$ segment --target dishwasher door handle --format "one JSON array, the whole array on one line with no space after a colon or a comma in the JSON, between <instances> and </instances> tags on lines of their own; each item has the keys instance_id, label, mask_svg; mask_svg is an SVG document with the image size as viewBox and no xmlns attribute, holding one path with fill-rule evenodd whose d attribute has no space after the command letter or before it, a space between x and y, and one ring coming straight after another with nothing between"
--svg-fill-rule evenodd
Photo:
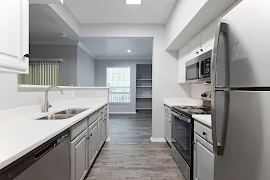
<instances>
[{"instance_id":1,"label":"dishwasher door handle","mask_svg":"<svg viewBox=\"0 0 270 180\"><path fill-rule=\"evenodd\" d=\"M53 149L57 144L57 142L54 142L48 145L38 152L37 153L36 152L34 156L35 160L39 159Z\"/></svg>"}]
</instances>

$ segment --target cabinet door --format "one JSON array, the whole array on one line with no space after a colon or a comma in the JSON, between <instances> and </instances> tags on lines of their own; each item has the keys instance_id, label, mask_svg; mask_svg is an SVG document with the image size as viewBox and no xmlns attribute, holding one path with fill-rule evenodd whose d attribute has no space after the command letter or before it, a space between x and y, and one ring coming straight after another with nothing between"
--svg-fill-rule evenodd
<instances>
[{"instance_id":1,"label":"cabinet door","mask_svg":"<svg viewBox=\"0 0 270 180\"><path fill-rule=\"evenodd\" d=\"M191 40L189 44L190 48L190 59L192 59L200 55L201 53L200 54L201 44L201 38L200 34L198 35L193 39Z\"/></svg>"},{"instance_id":2,"label":"cabinet door","mask_svg":"<svg viewBox=\"0 0 270 180\"><path fill-rule=\"evenodd\" d=\"M89 129L90 133L89 133L88 150L88 168L89 170L97 154L98 148L97 139L98 141L97 131L98 133L97 125L96 123L92 129L92 127Z\"/></svg>"},{"instance_id":3,"label":"cabinet door","mask_svg":"<svg viewBox=\"0 0 270 180\"><path fill-rule=\"evenodd\" d=\"M178 52L178 83L185 83L186 79L186 68L185 64L189 56L189 45L184 46L182 49L181 48Z\"/></svg>"},{"instance_id":4,"label":"cabinet door","mask_svg":"<svg viewBox=\"0 0 270 180\"><path fill-rule=\"evenodd\" d=\"M102 126L103 122L103 117L100 117L99 121L98 119L98 138L99 150L101 148L102 144L103 129L102 127L103 125Z\"/></svg>"},{"instance_id":5,"label":"cabinet door","mask_svg":"<svg viewBox=\"0 0 270 180\"><path fill-rule=\"evenodd\" d=\"M217 22L215 22L212 24L201 33L202 47L202 51L205 52L206 52L213 49L215 36L216 26L217 28Z\"/></svg>"},{"instance_id":6,"label":"cabinet door","mask_svg":"<svg viewBox=\"0 0 270 180\"><path fill-rule=\"evenodd\" d=\"M103 123L103 141L106 141L107 133L107 116L104 116Z\"/></svg>"},{"instance_id":7,"label":"cabinet door","mask_svg":"<svg viewBox=\"0 0 270 180\"><path fill-rule=\"evenodd\" d=\"M168 142L171 143L171 120L165 113L165 135Z\"/></svg>"},{"instance_id":8,"label":"cabinet door","mask_svg":"<svg viewBox=\"0 0 270 180\"><path fill-rule=\"evenodd\" d=\"M87 156L88 152L87 143L87 130L85 130L79 135L71 142L71 180L83 180L87 172Z\"/></svg>"},{"instance_id":9,"label":"cabinet door","mask_svg":"<svg viewBox=\"0 0 270 180\"><path fill-rule=\"evenodd\" d=\"M169 117L165 117L168 119L166 120L168 123L168 128L167 126L168 130L167 129L168 134L167 136L169 141L170 143L171 141L171 119Z\"/></svg>"},{"instance_id":10,"label":"cabinet door","mask_svg":"<svg viewBox=\"0 0 270 180\"><path fill-rule=\"evenodd\" d=\"M0 32L0 40L1 38L0 47L0 72L21 73L28 73L29 59L23 56L26 54L29 54L29 4L28 0L7 0L5 1L1 1L0 10L0 21L1 25Z\"/></svg>"},{"instance_id":11,"label":"cabinet door","mask_svg":"<svg viewBox=\"0 0 270 180\"><path fill-rule=\"evenodd\" d=\"M210 149L212 149L212 145L199 136L195 133L194 134L194 142L195 140L194 149L194 180L214 180L214 155Z\"/></svg>"}]
</instances>

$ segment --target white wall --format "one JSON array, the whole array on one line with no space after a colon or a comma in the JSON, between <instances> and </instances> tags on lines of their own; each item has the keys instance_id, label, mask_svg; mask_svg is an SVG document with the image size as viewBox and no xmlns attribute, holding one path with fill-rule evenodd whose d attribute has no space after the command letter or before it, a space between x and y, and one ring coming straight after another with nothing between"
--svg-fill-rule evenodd
<instances>
[{"instance_id":1,"label":"white wall","mask_svg":"<svg viewBox=\"0 0 270 180\"><path fill-rule=\"evenodd\" d=\"M211 85L197 84L191 84L191 98L200 99L201 99L201 94L207 91L211 91Z\"/></svg>"},{"instance_id":2,"label":"white wall","mask_svg":"<svg viewBox=\"0 0 270 180\"><path fill-rule=\"evenodd\" d=\"M92 57L82 49L79 47L77 47L77 85L80 86L86 86L91 87L95 86L95 59Z\"/></svg>"},{"instance_id":3,"label":"white wall","mask_svg":"<svg viewBox=\"0 0 270 180\"><path fill-rule=\"evenodd\" d=\"M207 1L208 0L178 0L177 4L175 5L174 9L169 18L166 24L166 45L168 46L178 35L186 26L196 14L203 6Z\"/></svg>"},{"instance_id":4,"label":"white wall","mask_svg":"<svg viewBox=\"0 0 270 180\"><path fill-rule=\"evenodd\" d=\"M31 44L30 47L30 51L31 57L38 58L62 58L64 63L60 63L60 85L66 86L70 86L71 84L75 86L77 85L77 46L75 45L36 45Z\"/></svg>"},{"instance_id":5,"label":"white wall","mask_svg":"<svg viewBox=\"0 0 270 180\"><path fill-rule=\"evenodd\" d=\"M130 79L131 81L131 87L130 85L131 91L131 102L127 104L119 104L111 103L109 109L110 113L135 113L136 111L136 64L150 64L153 62L150 60L96 60L96 67L95 65L96 72L96 76L95 74L96 80L95 79L97 88L98 87L102 87L106 86L106 68L109 67L130 67L131 73Z\"/></svg>"}]
</instances>

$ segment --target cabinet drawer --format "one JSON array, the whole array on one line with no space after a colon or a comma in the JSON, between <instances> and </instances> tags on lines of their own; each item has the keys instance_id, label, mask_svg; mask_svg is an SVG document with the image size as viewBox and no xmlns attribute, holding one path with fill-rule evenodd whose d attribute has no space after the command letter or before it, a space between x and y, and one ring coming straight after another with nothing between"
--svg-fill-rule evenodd
<instances>
[{"instance_id":1,"label":"cabinet drawer","mask_svg":"<svg viewBox=\"0 0 270 180\"><path fill-rule=\"evenodd\" d=\"M90 125L95 121L98 119L98 111L95 112L89 116L88 121L88 125Z\"/></svg>"},{"instance_id":2,"label":"cabinet drawer","mask_svg":"<svg viewBox=\"0 0 270 180\"><path fill-rule=\"evenodd\" d=\"M107 113L107 104L104 108L104 113Z\"/></svg>"},{"instance_id":3,"label":"cabinet drawer","mask_svg":"<svg viewBox=\"0 0 270 180\"><path fill-rule=\"evenodd\" d=\"M204 139L212 144L212 130L209 128L195 121L194 124L194 131Z\"/></svg>"},{"instance_id":4,"label":"cabinet drawer","mask_svg":"<svg viewBox=\"0 0 270 180\"><path fill-rule=\"evenodd\" d=\"M164 106L165 115L166 114L169 116L171 116L171 108L167 106Z\"/></svg>"},{"instance_id":5,"label":"cabinet drawer","mask_svg":"<svg viewBox=\"0 0 270 180\"><path fill-rule=\"evenodd\" d=\"M75 138L82 132L87 128L87 122L88 124L87 119L86 117L84 120L83 118L83 120L72 127L71 128L71 140L73 140Z\"/></svg>"},{"instance_id":6,"label":"cabinet drawer","mask_svg":"<svg viewBox=\"0 0 270 180\"><path fill-rule=\"evenodd\" d=\"M98 117L102 116L103 114L107 112L107 105L103 107L98 110Z\"/></svg>"}]
</instances>

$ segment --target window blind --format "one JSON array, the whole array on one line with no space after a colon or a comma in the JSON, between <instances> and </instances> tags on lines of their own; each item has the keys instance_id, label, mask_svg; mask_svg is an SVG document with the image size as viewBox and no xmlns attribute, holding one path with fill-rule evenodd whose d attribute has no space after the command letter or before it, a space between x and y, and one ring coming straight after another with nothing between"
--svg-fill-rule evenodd
<instances>
[{"instance_id":1,"label":"window blind","mask_svg":"<svg viewBox=\"0 0 270 180\"><path fill-rule=\"evenodd\" d=\"M60 85L60 78L59 63L55 61L30 61L29 64L29 74L23 75L21 75L20 80L20 84L40 85Z\"/></svg>"}]
</instances>

